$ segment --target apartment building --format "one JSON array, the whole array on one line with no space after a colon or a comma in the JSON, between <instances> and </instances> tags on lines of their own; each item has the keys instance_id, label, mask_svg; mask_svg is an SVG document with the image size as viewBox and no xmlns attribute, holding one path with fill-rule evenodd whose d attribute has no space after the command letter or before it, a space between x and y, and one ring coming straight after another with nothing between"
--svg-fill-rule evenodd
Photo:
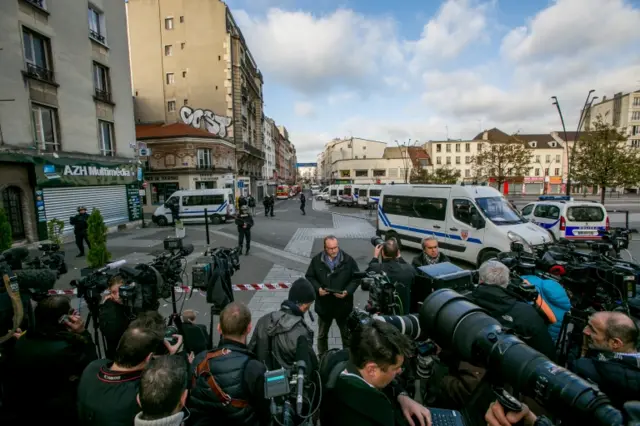
<instances>
[{"instance_id":1,"label":"apartment building","mask_svg":"<svg viewBox=\"0 0 640 426\"><path fill-rule=\"evenodd\" d=\"M263 168L263 176L267 181L267 185L276 185L276 169L275 160L276 156L275 147L275 140L278 130L274 120L268 117L265 117L263 128L263 152L265 156L265 162Z\"/></svg>"},{"instance_id":2,"label":"apartment building","mask_svg":"<svg viewBox=\"0 0 640 426\"><path fill-rule=\"evenodd\" d=\"M585 112L585 117L582 131L587 131L591 129L598 116L601 116L605 122L616 128L623 134L627 134L629 146L633 148L640 148L640 90L626 94L617 93L611 98L603 96L601 102L592 104Z\"/></svg>"},{"instance_id":3,"label":"apartment building","mask_svg":"<svg viewBox=\"0 0 640 426\"><path fill-rule=\"evenodd\" d=\"M334 163L341 160L378 159L383 158L385 150L387 146L384 142L370 140L354 137L340 139L334 139L326 144L324 150L322 159L318 164L323 173L322 177L324 181L329 181L336 178L336 173L337 169L333 166Z\"/></svg>"},{"instance_id":4,"label":"apartment building","mask_svg":"<svg viewBox=\"0 0 640 426\"><path fill-rule=\"evenodd\" d=\"M108 226L139 219L141 214L138 186L142 176L135 157L135 134L124 2L101 0L82 2L75 0L2 0L0 4L0 204L8 214L14 241L32 242L48 238L46 222L55 218L65 222L65 232L73 232L68 218L74 215L78 206L100 209Z\"/></svg>"},{"instance_id":5,"label":"apartment building","mask_svg":"<svg viewBox=\"0 0 640 426\"><path fill-rule=\"evenodd\" d=\"M232 182L249 182L248 188L236 186L236 192L250 192L257 196L257 187L264 185L263 116L263 77L247 46L242 33L226 4L219 0L129 0L127 4L128 24L133 85L136 107L136 123L147 138L145 142L150 157L147 163L147 176L151 183L148 195L151 202L161 202L154 194L162 193L164 198L177 188L196 188L204 182L206 187L229 187L229 175ZM149 125L156 125L155 133L149 129Z\"/></svg>"}]
</instances>

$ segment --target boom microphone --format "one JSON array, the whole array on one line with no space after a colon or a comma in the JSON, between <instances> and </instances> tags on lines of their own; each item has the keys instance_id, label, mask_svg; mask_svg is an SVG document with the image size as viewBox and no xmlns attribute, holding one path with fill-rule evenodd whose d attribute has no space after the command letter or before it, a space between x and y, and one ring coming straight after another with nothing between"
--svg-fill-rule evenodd
<instances>
[{"instance_id":1,"label":"boom microphone","mask_svg":"<svg viewBox=\"0 0 640 426\"><path fill-rule=\"evenodd\" d=\"M297 381L296 412L300 416L302 416L303 404L304 373L310 365L309 356L309 343L306 337L302 335L298 337L296 344L296 364L298 368Z\"/></svg>"},{"instance_id":2,"label":"boom microphone","mask_svg":"<svg viewBox=\"0 0 640 426\"><path fill-rule=\"evenodd\" d=\"M17 278L20 291L28 292L27 291L39 293L45 293L53 288L57 279L57 272L48 268L43 269L27 269L15 271Z\"/></svg>"},{"instance_id":3,"label":"boom microphone","mask_svg":"<svg viewBox=\"0 0 640 426\"><path fill-rule=\"evenodd\" d=\"M6 261L13 270L17 270L22 269L22 261L29 256L29 250L24 247L15 247L7 250L0 254L0 262Z\"/></svg>"},{"instance_id":4,"label":"boom microphone","mask_svg":"<svg viewBox=\"0 0 640 426\"><path fill-rule=\"evenodd\" d=\"M126 264L126 259L122 259L108 264L102 268L101 268L94 272L98 273L102 273L107 271L110 270L116 269L120 267L125 264Z\"/></svg>"}]
</instances>

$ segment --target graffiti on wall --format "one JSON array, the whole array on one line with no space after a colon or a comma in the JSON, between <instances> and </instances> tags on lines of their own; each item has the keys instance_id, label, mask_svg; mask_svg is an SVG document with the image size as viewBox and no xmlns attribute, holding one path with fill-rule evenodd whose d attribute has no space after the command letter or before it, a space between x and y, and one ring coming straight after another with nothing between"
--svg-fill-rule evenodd
<instances>
[{"instance_id":1,"label":"graffiti on wall","mask_svg":"<svg viewBox=\"0 0 640 426\"><path fill-rule=\"evenodd\" d=\"M195 128L201 129L204 122L204 129L208 132L216 135L220 137L226 137L228 134L228 129L231 125L232 121L230 117L221 116L216 114L209 110L193 109L188 106L183 106L180 110L180 117L185 124L190 125Z\"/></svg>"}]
</instances>

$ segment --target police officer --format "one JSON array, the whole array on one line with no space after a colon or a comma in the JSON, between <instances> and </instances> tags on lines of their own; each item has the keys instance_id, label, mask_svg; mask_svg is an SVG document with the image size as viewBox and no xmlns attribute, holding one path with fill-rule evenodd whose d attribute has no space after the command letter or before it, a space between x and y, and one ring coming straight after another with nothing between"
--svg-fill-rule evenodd
<instances>
[{"instance_id":1,"label":"police officer","mask_svg":"<svg viewBox=\"0 0 640 426\"><path fill-rule=\"evenodd\" d=\"M254 197L250 194L249 194L247 198L248 206L250 210L251 215L254 216L255 216L256 201Z\"/></svg>"},{"instance_id":2,"label":"police officer","mask_svg":"<svg viewBox=\"0 0 640 426\"><path fill-rule=\"evenodd\" d=\"M302 193L301 191L300 202L300 210L301 210L303 215L306 215L305 208L306 202L306 198L303 191Z\"/></svg>"},{"instance_id":3,"label":"police officer","mask_svg":"<svg viewBox=\"0 0 640 426\"><path fill-rule=\"evenodd\" d=\"M416 270L402 259L396 239L389 239L386 242L375 247L373 257L368 266L367 272L377 272L375 273L385 272L392 283L397 283L396 290L401 301L402 305L401 315L408 314L410 309L411 295L411 289L415 280ZM382 314L390 314L388 311Z\"/></svg>"},{"instance_id":4,"label":"police officer","mask_svg":"<svg viewBox=\"0 0 640 426\"><path fill-rule=\"evenodd\" d=\"M235 222L237 226L239 235L239 247L241 252L242 250L243 243L246 237L246 250L245 255L248 255L250 249L251 235L251 228L254 224L253 217L249 214L247 205L243 205L240 209L240 212L236 218Z\"/></svg>"},{"instance_id":5,"label":"police officer","mask_svg":"<svg viewBox=\"0 0 640 426\"><path fill-rule=\"evenodd\" d=\"M84 246L83 242L86 242L88 248L91 249L90 243L88 239L88 223L89 215L85 206L80 206L77 208L78 214L70 218L70 222L74 227L75 242L79 250L79 254L75 257L83 257L85 253L84 252Z\"/></svg>"}]
</instances>

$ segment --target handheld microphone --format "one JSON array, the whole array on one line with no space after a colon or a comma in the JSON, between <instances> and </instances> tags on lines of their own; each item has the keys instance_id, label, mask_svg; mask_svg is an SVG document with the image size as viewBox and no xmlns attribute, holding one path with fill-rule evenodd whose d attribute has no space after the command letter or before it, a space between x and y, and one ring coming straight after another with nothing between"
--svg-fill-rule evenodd
<instances>
[{"instance_id":1,"label":"handheld microphone","mask_svg":"<svg viewBox=\"0 0 640 426\"><path fill-rule=\"evenodd\" d=\"M305 336L299 336L296 343L296 365L298 369L297 378L296 410L298 415L302 417L303 403L304 374L309 366L309 342Z\"/></svg>"}]
</instances>

